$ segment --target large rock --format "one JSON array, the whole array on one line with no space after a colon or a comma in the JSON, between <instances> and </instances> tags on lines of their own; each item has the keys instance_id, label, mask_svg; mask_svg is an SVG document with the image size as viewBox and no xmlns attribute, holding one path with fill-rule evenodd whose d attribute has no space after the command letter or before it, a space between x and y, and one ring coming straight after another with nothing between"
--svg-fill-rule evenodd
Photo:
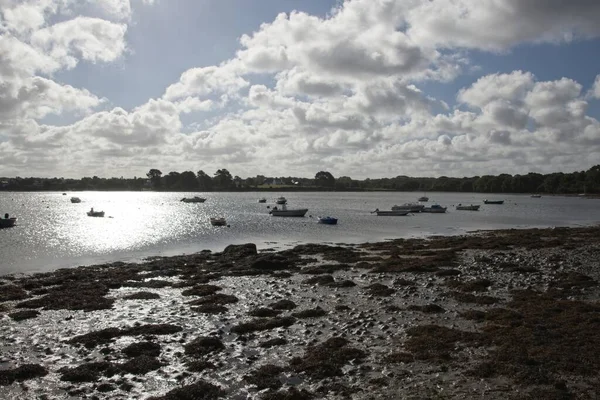
<instances>
[{"instance_id":1,"label":"large rock","mask_svg":"<svg viewBox=\"0 0 600 400\"><path fill-rule=\"evenodd\" d=\"M223 252L223 255L233 258L240 258L250 256L257 255L257 246L253 243L247 243L240 245L230 245L225 248Z\"/></svg>"},{"instance_id":2,"label":"large rock","mask_svg":"<svg viewBox=\"0 0 600 400\"><path fill-rule=\"evenodd\" d=\"M276 254L271 254L262 256L253 261L250 266L254 269L267 270L281 270L288 269L290 265L290 261L284 257Z\"/></svg>"}]
</instances>

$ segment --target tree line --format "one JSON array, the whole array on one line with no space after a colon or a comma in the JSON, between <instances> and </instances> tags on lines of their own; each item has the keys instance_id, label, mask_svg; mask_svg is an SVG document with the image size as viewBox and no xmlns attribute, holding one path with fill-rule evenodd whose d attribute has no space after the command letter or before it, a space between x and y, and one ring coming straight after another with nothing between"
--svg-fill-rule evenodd
<instances>
[{"instance_id":1,"label":"tree line","mask_svg":"<svg viewBox=\"0 0 600 400\"><path fill-rule=\"evenodd\" d=\"M219 169L212 176L201 170L195 173L191 171L162 173L159 169L150 169L146 176L130 178L100 178L96 176L77 179L49 178L0 178L0 190L25 191L110 190L195 191L215 191L306 190L369 191L385 190L390 191L431 191L454 192L507 193L580 194L600 194L600 165L596 165L588 170L569 173L562 172L546 174L533 173L512 175L508 174L475 176L471 177L411 177L402 175L391 178L364 179L360 180L345 176L336 178L328 171L319 171L313 178L297 177L269 177L262 175L244 178L234 176L226 169Z\"/></svg>"}]
</instances>

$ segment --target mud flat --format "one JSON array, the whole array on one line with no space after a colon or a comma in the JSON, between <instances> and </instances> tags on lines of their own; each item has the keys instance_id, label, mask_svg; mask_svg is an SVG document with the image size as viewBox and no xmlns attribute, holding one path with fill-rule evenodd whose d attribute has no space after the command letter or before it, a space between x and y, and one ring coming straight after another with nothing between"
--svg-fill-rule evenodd
<instances>
[{"instance_id":1,"label":"mud flat","mask_svg":"<svg viewBox=\"0 0 600 400\"><path fill-rule=\"evenodd\" d=\"M488 231L463 236L397 240L351 245L302 245L281 252L258 252L253 244L230 246L221 253L202 252L192 255L153 259L141 264L119 263L61 270L32 276L0 276L0 397L6 399L394 399L454 398L517 399L595 399L600 387L600 286L600 227Z\"/></svg>"}]
</instances>

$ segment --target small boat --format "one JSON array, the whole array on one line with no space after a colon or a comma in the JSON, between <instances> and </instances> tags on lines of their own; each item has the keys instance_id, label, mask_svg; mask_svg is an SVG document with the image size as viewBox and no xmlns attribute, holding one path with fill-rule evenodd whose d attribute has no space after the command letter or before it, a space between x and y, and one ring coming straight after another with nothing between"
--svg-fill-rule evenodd
<instances>
[{"instance_id":1,"label":"small boat","mask_svg":"<svg viewBox=\"0 0 600 400\"><path fill-rule=\"evenodd\" d=\"M318 217L318 223L332 225L336 225L338 220L337 218L327 216L325 217Z\"/></svg>"},{"instance_id":2,"label":"small boat","mask_svg":"<svg viewBox=\"0 0 600 400\"><path fill-rule=\"evenodd\" d=\"M8 214L5 214L5 218L0 218L0 228L5 228L14 227L17 221L17 218L15 217L8 217Z\"/></svg>"},{"instance_id":3,"label":"small boat","mask_svg":"<svg viewBox=\"0 0 600 400\"><path fill-rule=\"evenodd\" d=\"M504 202L504 200L491 200L485 199L484 202L484 204L503 204Z\"/></svg>"},{"instance_id":4,"label":"small boat","mask_svg":"<svg viewBox=\"0 0 600 400\"><path fill-rule=\"evenodd\" d=\"M206 200L207 199L196 196L195 197L189 198L185 198L185 197L181 199L181 202L190 203L202 203L206 201Z\"/></svg>"},{"instance_id":5,"label":"small boat","mask_svg":"<svg viewBox=\"0 0 600 400\"><path fill-rule=\"evenodd\" d=\"M94 211L93 208L91 210L87 212L87 215L91 217L104 217L105 213L104 211Z\"/></svg>"},{"instance_id":6,"label":"small boat","mask_svg":"<svg viewBox=\"0 0 600 400\"><path fill-rule=\"evenodd\" d=\"M281 196L276 199L276 204L278 204L282 205L287 204L287 199L285 197Z\"/></svg>"},{"instance_id":7,"label":"small boat","mask_svg":"<svg viewBox=\"0 0 600 400\"><path fill-rule=\"evenodd\" d=\"M422 196L418 198L418 201L421 202L428 202L429 200L430 199L426 196Z\"/></svg>"},{"instance_id":8,"label":"small boat","mask_svg":"<svg viewBox=\"0 0 600 400\"><path fill-rule=\"evenodd\" d=\"M459 204L456 206L456 210L465 210L474 211L478 211L480 207L480 205L465 205Z\"/></svg>"},{"instance_id":9,"label":"small boat","mask_svg":"<svg viewBox=\"0 0 600 400\"><path fill-rule=\"evenodd\" d=\"M308 209L289 209L285 208L279 209L275 207L268 213L272 215L272 216L291 217L304 217Z\"/></svg>"},{"instance_id":10,"label":"small boat","mask_svg":"<svg viewBox=\"0 0 600 400\"><path fill-rule=\"evenodd\" d=\"M221 217L217 217L215 218L210 218L210 221L211 225L216 226L226 226L227 224L225 218Z\"/></svg>"},{"instance_id":11,"label":"small boat","mask_svg":"<svg viewBox=\"0 0 600 400\"><path fill-rule=\"evenodd\" d=\"M258 198L258 203L266 203L267 201L267 199L265 198L260 198L259 200Z\"/></svg>"},{"instance_id":12,"label":"small boat","mask_svg":"<svg viewBox=\"0 0 600 400\"><path fill-rule=\"evenodd\" d=\"M434 204L429 207L426 207L422 209L422 212L427 213L445 213L447 209L447 207L443 207L437 204Z\"/></svg>"},{"instance_id":13,"label":"small boat","mask_svg":"<svg viewBox=\"0 0 600 400\"><path fill-rule=\"evenodd\" d=\"M389 210L381 211L377 208L376 210L371 213L375 213L379 216L405 216L410 213L410 210Z\"/></svg>"},{"instance_id":14,"label":"small boat","mask_svg":"<svg viewBox=\"0 0 600 400\"><path fill-rule=\"evenodd\" d=\"M81 199L78 197L71 197L71 200L70 198L71 203L81 203Z\"/></svg>"},{"instance_id":15,"label":"small boat","mask_svg":"<svg viewBox=\"0 0 600 400\"><path fill-rule=\"evenodd\" d=\"M534 198L540 198L543 197L539 194L532 194L531 197Z\"/></svg>"},{"instance_id":16,"label":"small boat","mask_svg":"<svg viewBox=\"0 0 600 400\"><path fill-rule=\"evenodd\" d=\"M409 210L409 212L420 212L426 207L422 204L412 203L405 203L401 205L394 205L392 208L393 211L400 210Z\"/></svg>"}]
</instances>

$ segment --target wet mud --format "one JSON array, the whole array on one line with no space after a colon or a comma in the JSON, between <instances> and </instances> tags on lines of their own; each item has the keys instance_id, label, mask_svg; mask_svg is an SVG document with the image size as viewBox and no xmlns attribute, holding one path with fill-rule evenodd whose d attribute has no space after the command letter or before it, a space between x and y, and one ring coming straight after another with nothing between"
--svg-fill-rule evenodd
<instances>
[{"instance_id":1,"label":"wet mud","mask_svg":"<svg viewBox=\"0 0 600 400\"><path fill-rule=\"evenodd\" d=\"M183 256L154 258L139 264L115 263L35 274L0 277L0 397L10 399L368 399L471 399L595 399L600 387L600 227L484 231L462 236L403 239L352 245L309 244L278 252L258 252L255 244L230 245L221 253L202 252Z\"/></svg>"}]
</instances>

